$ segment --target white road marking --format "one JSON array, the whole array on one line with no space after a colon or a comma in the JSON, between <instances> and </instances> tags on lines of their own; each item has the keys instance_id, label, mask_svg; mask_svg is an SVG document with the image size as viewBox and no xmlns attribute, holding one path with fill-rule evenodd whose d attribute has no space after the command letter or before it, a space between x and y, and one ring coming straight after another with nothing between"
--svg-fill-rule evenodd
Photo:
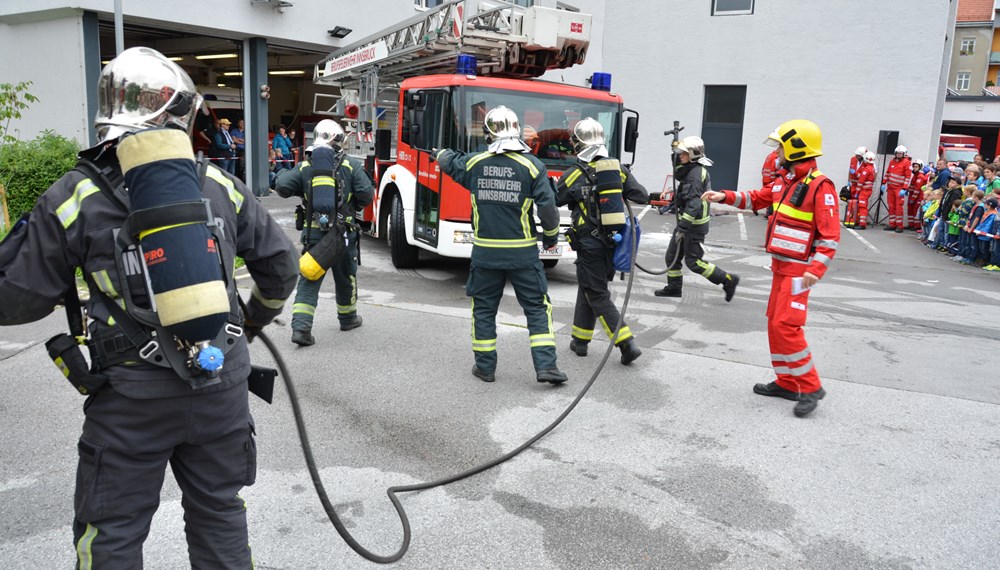
<instances>
[{"instance_id":1,"label":"white road marking","mask_svg":"<svg viewBox=\"0 0 1000 570\"><path fill-rule=\"evenodd\" d=\"M738 218L740 233L740 238L745 241L748 239L747 232L745 224L744 215L743 213L737 213Z\"/></svg>"},{"instance_id":2,"label":"white road marking","mask_svg":"<svg viewBox=\"0 0 1000 570\"><path fill-rule=\"evenodd\" d=\"M859 234L855 230L850 228L846 228L848 232L849 232L860 241L869 249L876 253L881 253L880 250Z\"/></svg>"},{"instance_id":3,"label":"white road marking","mask_svg":"<svg viewBox=\"0 0 1000 570\"><path fill-rule=\"evenodd\" d=\"M652 207L648 204L640 213L636 218L641 221L641 220L644 216Z\"/></svg>"},{"instance_id":4,"label":"white road marking","mask_svg":"<svg viewBox=\"0 0 1000 570\"><path fill-rule=\"evenodd\" d=\"M29 347L33 343L20 343L5 341L0 341L0 350L18 351L25 348Z\"/></svg>"}]
</instances>

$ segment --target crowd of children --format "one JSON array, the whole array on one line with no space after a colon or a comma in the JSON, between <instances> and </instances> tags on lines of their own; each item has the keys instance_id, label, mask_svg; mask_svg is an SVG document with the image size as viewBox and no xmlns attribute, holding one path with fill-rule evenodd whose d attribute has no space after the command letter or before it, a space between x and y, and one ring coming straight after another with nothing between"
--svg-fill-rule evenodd
<instances>
[{"instance_id":1,"label":"crowd of children","mask_svg":"<svg viewBox=\"0 0 1000 570\"><path fill-rule=\"evenodd\" d=\"M922 229L918 231L922 242L931 249L950 255L952 260L965 265L980 267L987 271L1000 272L1000 216L996 213L1000 202L1000 166L995 164L977 163L949 167L942 161L938 161L938 168L930 173L927 184L923 186L924 200L921 209L923 224Z\"/></svg>"}]
</instances>

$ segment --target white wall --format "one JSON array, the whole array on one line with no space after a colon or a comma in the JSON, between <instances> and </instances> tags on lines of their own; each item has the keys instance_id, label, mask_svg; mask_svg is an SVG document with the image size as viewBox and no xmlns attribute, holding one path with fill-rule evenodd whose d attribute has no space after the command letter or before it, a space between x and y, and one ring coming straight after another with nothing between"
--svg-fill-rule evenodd
<instances>
[{"instance_id":1,"label":"white wall","mask_svg":"<svg viewBox=\"0 0 1000 570\"><path fill-rule=\"evenodd\" d=\"M68 11L56 19L14 25L0 24L0 54L6 54L0 60L0 81L7 83L33 82L27 91L39 99L22 112L22 119L12 121L8 132L24 140L33 138L44 129L51 129L63 136L76 139L82 143L88 140L88 130L92 117L88 117L86 85L82 60L79 55L83 50L83 31L81 15Z\"/></svg>"},{"instance_id":2,"label":"white wall","mask_svg":"<svg viewBox=\"0 0 1000 570\"><path fill-rule=\"evenodd\" d=\"M636 174L649 188L658 188L669 169L669 139L661 134L677 119L686 127L684 135L700 133L705 85L747 85L747 95L739 186L746 189L760 185L759 170L768 149L760 143L780 122L804 117L817 123L824 132L824 155L818 165L840 185L845 180L848 159L858 145L877 147L878 130L899 130L901 143L913 148L917 156L930 155L939 99L944 97L938 76L946 36L952 31L949 0L922 0L920 10L914 10L912 0L836 0L758 0L753 16L710 16L711 2L648 2L637 0L616 0L606 14L603 66L615 74L616 90L642 115Z\"/></svg>"}]
</instances>

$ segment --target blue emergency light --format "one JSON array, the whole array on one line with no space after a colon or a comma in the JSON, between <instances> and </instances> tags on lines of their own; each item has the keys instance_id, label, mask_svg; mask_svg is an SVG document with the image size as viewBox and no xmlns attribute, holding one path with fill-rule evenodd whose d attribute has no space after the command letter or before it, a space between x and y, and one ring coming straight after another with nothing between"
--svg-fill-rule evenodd
<instances>
[{"instance_id":1,"label":"blue emergency light","mask_svg":"<svg viewBox=\"0 0 1000 570\"><path fill-rule=\"evenodd\" d=\"M477 61L475 55L463 54L459 54L457 61L456 73L464 75L476 75L477 65Z\"/></svg>"},{"instance_id":2,"label":"blue emergency light","mask_svg":"<svg viewBox=\"0 0 1000 570\"><path fill-rule=\"evenodd\" d=\"M607 91L611 91L611 74L603 72L594 72L591 81L591 88L595 90Z\"/></svg>"}]
</instances>

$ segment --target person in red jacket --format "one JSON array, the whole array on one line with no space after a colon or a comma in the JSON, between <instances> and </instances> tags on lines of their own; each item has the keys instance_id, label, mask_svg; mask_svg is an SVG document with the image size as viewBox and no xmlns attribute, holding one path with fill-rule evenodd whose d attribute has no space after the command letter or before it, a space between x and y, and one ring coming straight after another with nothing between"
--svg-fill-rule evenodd
<instances>
[{"instance_id":1,"label":"person in red jacket","mask_svg":"<svg viewBox=\"0 0 1000 570\"><path fill-rule=\"evenodd\" d=\"M849 187L853 189L857 176L857 172L858 170L864 162L864 155L869 151L865 146L858 146L854 154L850 159L848 182Z\"/></svg>"},{"instance_id":2,"label":"person in red jacket","mask_svg":"<svg viewBox=\"0 0 1000 570\"><path fill-rule=\"evenodd\" d=\"M876 175L874 163L876 158L874 153L867 150L857 171L855 181L851 188L852 198L848 203L848 214L845 226L861 230L867 229L868 217L868 209Z\"/></svg>"},{"instance_id":3,"label":"person in red jacket","mask_svg":"<svg viewBox=\"0 0 1000 570\"><path fill-rule=\"evenodd\" d=\"M928 178L927 174L923 173L924 162L918 159L913 159L911 162L912 171L908 181L904 202L903 220L901 226L896 231L901 232L905 229L909 229L916 230L921 229L921 222L919 214L919 209L923 199L923 187L927 184Z\"/></svg>"},{"instance_id":4,"label":"person in red jacket","mask_svg":"<svg viewBox=\"0 0 1000 570\"><path fill-rule=\"evenodd\" d=\"M702 199L750 209L760 208L773 201L776 212L768 219L765 247L772 256L772 285L767 309L770 355L776 379L768 384L756 384L753 389L756 394L795 401L794 416L803 417L814 411L825 394L803 331L807 313L809 289L824 276L836 252L840 238L838 196L834 183L818 170L815 158L821 155L822 135L818 126L809 120L791 120L779 126L779 157L783 165L782 176L769 187L748 191L707 191Z\"/></svg>"},{"instance_id":5,"label":"person in red jacket","mask_svg":"<svg viewBox=\"0 0 1000 570\"><path fill-rule=\"evenodd\" d=\"M901 145L895 148L894 156L883 174L881 189L885 194L889 212L889 222L884 231L902 230L903 218L903 211L906 202L905 193L911 174L910 159L906 156L907 148Z\"/></svg>"},{"instance_id":6,"label":"person in red jacket","mask_svg":"<svg viewBox=\"0 0 1000 570\"><path fill-rule=\"evenodd\" d=\"M774 148L767 156L763 164L761 173L762 177L762 187L768 186L778 177L778 173L781 168L777 148ZM774 147L780 142L777 138L777 128L764 140L764 144ZM770 204L767 209L767 216L771 216L773 207ZM754 215L758 214L755 210Z\"/></svg>"}]
</instances>

